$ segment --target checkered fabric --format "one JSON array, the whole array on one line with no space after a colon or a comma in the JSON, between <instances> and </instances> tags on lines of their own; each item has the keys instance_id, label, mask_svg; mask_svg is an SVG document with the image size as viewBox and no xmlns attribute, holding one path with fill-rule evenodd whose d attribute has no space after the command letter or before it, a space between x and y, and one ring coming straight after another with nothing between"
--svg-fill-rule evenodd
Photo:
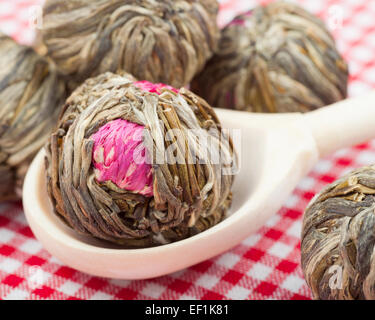
<instances>
[{"instance_id":1,"label":"checkered fabric","mask_svg":"<svg viewBox=\"0 0 375 320\"><path fill-rule=\"evenodd\" d=\"M342 150L331 156L321 160L314 168L299 184L282 208L259 230L233 249L221 255L189 268L173 274L150 280L140 281L127 281L111 280L90 276L69 268L47 253L33 235L25 220L20 203L7 203L0 205L0 299L7 299L311 299L311 294L303 278L300 266L300 233L303 210L315 193L348 171L361 166L375 163L375 140L349 149ZM361 0L301 0L297 2L326 21L337 40L339 48L349 63L351 72L349 93L352 97L363 93L375 86L375 1ZM31 16L38 9L33 6L42 4L40 0L0 0L0 30L12 36L22 43L30 43L35 33L30 26ZM242 0L221 0L220 24L224 25L236 14L266 1Z\"/></svg>"}]
</instances>

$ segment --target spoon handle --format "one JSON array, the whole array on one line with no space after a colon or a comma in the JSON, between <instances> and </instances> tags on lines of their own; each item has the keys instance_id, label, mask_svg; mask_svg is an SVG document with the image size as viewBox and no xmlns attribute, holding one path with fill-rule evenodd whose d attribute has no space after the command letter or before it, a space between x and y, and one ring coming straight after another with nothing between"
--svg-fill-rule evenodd
<instances>
[{"instance_id":1,"label":"spoon handle","mask_svg":"<svg viewBox=\"0 0 375 320\"><path fill-rule=\"evenodd\" d=\"M323 157L339 149L351 146L368 141L375 138L375 91L372 91L365 95L344 100L323 108L304 114L304 118L309 125L316 142L320 157Z\"/></svg>"}]
</instances>

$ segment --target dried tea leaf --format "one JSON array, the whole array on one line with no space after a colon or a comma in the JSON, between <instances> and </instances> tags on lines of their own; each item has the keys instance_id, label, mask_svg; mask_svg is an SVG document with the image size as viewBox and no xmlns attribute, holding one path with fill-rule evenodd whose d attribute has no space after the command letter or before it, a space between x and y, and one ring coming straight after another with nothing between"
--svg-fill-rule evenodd
<instances>
[{"instance_id":1,"label":"dried tea leaf","mask_svg":"<svg viewBox=\"0 0 375 320\"><path fill-rule=\"evenodd\" d=\"M375 166L369 166L357 170L338 180L327 187L312 200L305 212L303 223L301 250L302 267L306 281L312 290L315 299L366 299L371 300L375 299L375 257L374 253L375 243Z\"/></svg>"},{"instance_id":2,"label":"dried tea leaf","mask_svg":"<svg viewBox=\"0 0 375 320\"><path fill-rule=\"evenodd\" d=\"M57 119L66 96L66 91L64 81L57 73L53 65L30 48L20 45L4 34L0 33L0 153L0 200L13 199L19 196L24 176L29 163L38 150L43 146L56 123Z\"/></svg>"},{"instance_id":3,"label":"dried tea leaf","mask_svg":"<svg viewBox=\"0 0 375 320\"><path fill-rule=\"evenodd\" d=\"M166 83L176 87L180 87L189 83L196 73L200 71L216 49L219 36L219 31L216 21L218 9L218 4L216 0L137 0L116 0L112 1L102 0L47 0L44 7L43 28L43 41L47 47L49 56L55 61L64 74L73 76L78 83L90 77L107 71L116 72L124 70L132 74L139 79Z\"/></svg>"},{"instance_id":4,"label":"dried tea leaf","mask_svg":"<svg viewBox=\"0 0 375 320\"><path fill-rule=\"evenodd\" d=\"M218 51L208 63L205 68L194 80L192 84L192 90L204 98L214 107L230 108L254 112L306 112L333 103L346 97L347 91L348 70L345 62L337 50L333 39L329 32L319 19L295 4L284 2L273 2L265 6L259 6L247 13L238 16L227 26L223 29Z\"/></svg>"}]
</instances>

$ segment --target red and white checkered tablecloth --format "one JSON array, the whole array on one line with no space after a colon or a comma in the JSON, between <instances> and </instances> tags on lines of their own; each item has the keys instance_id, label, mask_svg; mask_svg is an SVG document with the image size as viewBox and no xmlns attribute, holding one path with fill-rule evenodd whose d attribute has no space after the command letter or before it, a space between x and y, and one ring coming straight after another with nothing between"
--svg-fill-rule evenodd
<instances>
[{"instance_id":1,"label":"red and white checkered tablecloth","mask_svg":"<svg viewBox=\"0 0 375 320\"><path fill-rule=\"evenodd\" d=\"M303 278L300 266L300 233L303 210L312 196L324 186L350 170L365 165L375 163L375 140L356 147L342 150L331 156L320 161L309 174L302 180L279 212L275 215L259 230L233 249L219 256L179 272L151 280L137 281L112 280L90 276L69 268L45 251L33 235L26 222L20 203L5 203L0 205L0 299L310 299L311 294ZM340 50L349 63L351 74L349 92L351 96L362 94L375 86L375 1L361 0L301 0L296 1L312 12L323 18L330 27L336 39ZM43 0L0 0L0 30L12 36L22 43L31 43L34 34L29 22ZM270 1L242 0L221 0L220 24L224 25L237 13Z\"/></svg>"}]
</instances>

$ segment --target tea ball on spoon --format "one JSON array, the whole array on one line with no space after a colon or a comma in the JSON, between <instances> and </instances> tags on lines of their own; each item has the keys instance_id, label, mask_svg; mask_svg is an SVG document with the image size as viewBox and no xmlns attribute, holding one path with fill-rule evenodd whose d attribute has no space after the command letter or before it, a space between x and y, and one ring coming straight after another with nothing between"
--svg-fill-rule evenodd
<instances>
[{"instance_id":1,"label":"tea ball on spoon","mask_svg":"<svg viewBox=\"0 0 375 320\"><path fill-rule=\"evenodd\" d=\"M184 88L178 90L163 84L154 84L147 81L137 81L128 74L105 73L84 82L68 99L58 125L47 146L47 176L48 192L58 216L77 232L130 247L145 247L163 244L183 239L205 230L221 221L225 215L231 203L231 189L233 178L230 168L235 161L231 140L224 133L213 109L202 99ZM214 155L221 155L217 160Z\"/></svg>"},{"instance_id":2,"label":"tea ball on spoon","mask_svg":"<svg viewBox=\"0 0 375 320\"><path fill-rule=\"evenodd\" d=\"M193 91L203 97L214 107L231 108L245 111L258 112L304 112L316 109L333 103L346 97L347 93L348 70L347 65L337 50L334 40L322 21L297 5L285 2L273 2L265 6L259 6L247 13L238 16L223 29L218 51L207 64L205 68L194 80L191 87Z\"/></svg>"}]
</instances>

